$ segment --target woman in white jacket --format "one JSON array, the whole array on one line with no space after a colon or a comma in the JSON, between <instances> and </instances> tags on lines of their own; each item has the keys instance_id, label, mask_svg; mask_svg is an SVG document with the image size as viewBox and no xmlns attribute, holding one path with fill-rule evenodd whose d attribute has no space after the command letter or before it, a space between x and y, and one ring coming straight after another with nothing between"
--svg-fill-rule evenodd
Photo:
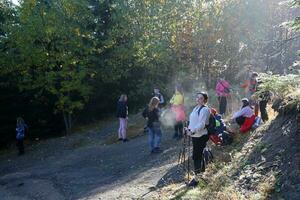
<instances>
[{"instance_id":1,"label":"woman in white jacket","mask_svg":"<svg viewBox=\"0 0 300 200\"><path fill-rule=\"evenodd\" d=\"M191 113L189 117L189 125L187 129L186 130L187 134L192 138L193 150L194 171L196 175L200 173L205 171L205 168L201 167L203 166L202 161L203 163L203 151L209 138L208 136L208 132L206 127L209 123L210 110L206 105L208 100L208 96L207 93L203 92L199 92L198 94L197 92L196 100L197 104L196 106ZM198 182L195 178L189 183L189 186L196 186Z\"/></svg>"}]
</instances>

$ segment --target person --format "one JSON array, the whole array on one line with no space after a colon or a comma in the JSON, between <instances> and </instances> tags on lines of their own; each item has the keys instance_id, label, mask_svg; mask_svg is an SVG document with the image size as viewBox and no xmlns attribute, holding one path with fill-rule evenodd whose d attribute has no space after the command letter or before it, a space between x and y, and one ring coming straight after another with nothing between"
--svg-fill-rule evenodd
<instances>
[{"instance_id":1,"label":"person","mask_svg":"<svg viewBox=\"0 0 300 200\"><path fill-rule=\"evenodd\" d=\"M224 115L226 113L227 101L227 97L231 96L230 95L230 90L231 86L230 85L224 78L220 78L217 83L216 88L216 94L218 98L219 106L219 114Z\"/></svg>"},{"instance_id":2,"label":"person","mask_svg":"<svg viewBox=\"0 0 300 200\"><path fill-rule=\"evenodd\" d=\"M159 89L157 88L159 87L155 87L153 93L153 97L158 97L160 101L159 104L160 107L162 107L165 101L164 102L164 98L162 94L161 94Z\"/></svg>"},{"instance_id":3,"label":"person","mask_svg":"<svg viewBox=\"0 0 300 200\"><path fill-rule=\"evenodd\" d=\"M23 155L25 153L24 148L24 140L26 132L27 130L28 132L28 127L25 123L22 117L18 117L17 119L16 128L16 144L19 152L18 155Z\"/></svg>"},{"instance_id":4,"label":"person","mask_svg":"<svg viewBox=\"0 0 300 200\"><path fill-rule=\"evenodd\" d=\"M192 156L194 163L194 170L195 176L191 181L188 186L195 186L198 184L197 177L200 173L205 171L203 155L203 152L206 146L207 142L209 138L208 134L207 125L209 124L210 110L206 105L208 101L208 96L206 92L199 92L196 96L196 100L197 104L194 108L189 117L189 123L188 128L185 128L186 134L192 138L193 151Z\"/></svg>"},{"instance_id":5,"label":"person","mask_svg":"<svg viewBox=\"0 0 300 200\"><path fill-rule=\"evenodd\" d=\"M265 91L260 95L259 108L260 108L261 118L263 121L264 122L268 121L269 117L268 118L268 113L266 109L268 102L269 104L272 100L273 94L271 91Z\"/></svg>"},{"instance_id":6,"label":"person","mask_svg":"<svg viewBox=\"0 0 300 200\"><path fill-rule=\"evenodd\" d=\"M162 134L159 118L160 118L160 111L158 107L160 101L158 97L152 97L148 105L144 110L142 114L143 117L147 119L147 125L148 139L150 147L151 153L157 153L161 152L160 145Z\"/></svg>"},{"instance_id":7,"label":"person","mask_svg":"<svg viewBox=\"0 0 300 200\"><path fill-rule=\"evenodd\" d=\"M216 109L215 108L211 108L210 111L214 118L216 122L215 132L216 133L209 136L210 140L216 144L226 145L232 143L233 139L231 135L233 133L229 129L224 122L222 118L222 115L218 114Z\"/></svg>"},{"instance_id":8,"label":"person","mask_svg":"<svg viewBox=\"0 0 300 200\"><path fill-rule=\"evenodd\" d=\"M242 106L240 110L234 113L231 119L231 120L236 122L240 127L240 132L245 133L251 128L255 120L255 117L254 112L251 106L250 105L249 101L247 98L243 98L242 101Z\"/></svg>"},{"instance_id":9,"label":"person","mask_svg":"<svg viewBox=\"0 0 300 200\"><path fill-rule=\"evenodd\" d=\"M258 83L258 79L257 81L258 75L258 73L256 72L252 72L250 78L245 81L242 85L241 87L245 89L245 93L246 99L247 97L251 106L254 106L254 111L256 116L258 115L258 111L259 107L257 102L254 98L253 100L253 94L257 91Z\"/></svg>"},{"instance_id":10,"label":"person","mask_svg":"<svg viewBox=\"0 0 300 200\"><path fill-rule=\"evenodd\" d=\"M182 88L180 85L176 85L175 89L175 93L172 97L170 101L171 107L171 109L175 116L175 120L174 131L175 131L173 137L175 139L181 139L183 136L183 126L186 116L185 117L184 101L184 97Z\"/></svg>"},{"instance_id":11,"label":"person","mask_svg":"<svg viewBox=\"0 0 300 200\"><path fill-rule=\"evenodd\" d=\"M119 100L117 104L117 116L119 119L118 139L120 141L126 142L128 141L126 133L127 126L128 120L128 111L127 100L127 96L126 94L122 94L119 99Z\"/></svg>"}]
</instances>

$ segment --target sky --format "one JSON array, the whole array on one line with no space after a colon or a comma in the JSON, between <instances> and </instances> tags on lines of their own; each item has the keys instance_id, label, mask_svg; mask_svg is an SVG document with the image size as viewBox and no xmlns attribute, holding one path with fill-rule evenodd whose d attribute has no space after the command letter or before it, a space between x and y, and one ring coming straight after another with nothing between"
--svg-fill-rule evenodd
<instances>
[{"instance_id":1,"label":"sky","mask_svg":"<svg viewBox=\"0 0 300 200\"><path fill-rule=\"evenodd\" d=\"M18 0L11 0L14 4L18 5L18 3L19 5Z\"/></svg>"}]
</instances>

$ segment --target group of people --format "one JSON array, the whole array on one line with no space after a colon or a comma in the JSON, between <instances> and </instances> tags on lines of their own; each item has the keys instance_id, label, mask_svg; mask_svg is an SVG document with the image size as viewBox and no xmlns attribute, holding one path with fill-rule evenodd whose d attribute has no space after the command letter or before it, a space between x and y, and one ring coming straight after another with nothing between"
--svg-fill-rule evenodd
<instances>
[{"instance_id":1,"label":"group of people","mask_svg":"<svg viewBox=\"0 0 300 200\"><path fill-rule=\"evenodd\" d=\"M217 144L227 141L232 141L231 136L230 135L235 132L228 129L222 119L227 111L227 98L230 97L232 89L228 81L221 77L216 84L216 93L219 104L219 112L213 108L209 108L207 105L209 98L207 92L200 92L196 93L196 105L193 109L188 118L188 125L184 126L187 117L185 113L183 89L180 85L176 85L175 92L170 101L170 109L174 115L174 133L173 138L179 140L183 137L183 133L192 138L193 151L192 156L194 163L194 172L195 176L192 180L189 185L194 187L197 183L197 175L204 171L203 162L203 152L209 139L210 139ZM240 127L240 132L244 133L250 130L258 116L258 108L260 107L262 120L264 121L268 120L268 116L266 110L267 103L270 99L270 93L262 95L260 102L252 98L254 93L257 91L258 82L257 78L258 74L254 71L250 77L242 86L245 90L245 96L241 101L242 105L239 111L235 112L231 118L231 122L236 122ZM161 113L161 109L165 102L165 100L158 88L155 88L153 95L149 103L142 113L142 116L147 120L147 124L146 128L148 135L149 144L151 153L158 153L162 151L160 146L162 134L160 119ZM120 118L119 139L127 142L126 135L126 128L128 112L126 95L122 95L118 103L118 117ZM211 120L213 117L213 131L210 127L212 123Z\"/></svg>"}]
</instances>

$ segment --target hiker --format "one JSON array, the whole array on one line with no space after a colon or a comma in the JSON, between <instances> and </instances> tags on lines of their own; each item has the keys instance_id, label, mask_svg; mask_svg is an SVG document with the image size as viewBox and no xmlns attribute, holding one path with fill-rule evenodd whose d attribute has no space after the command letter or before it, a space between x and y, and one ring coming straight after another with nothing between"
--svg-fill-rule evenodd
<instances>
[{"instance_id":1,"label":"hiker","mask_svg":"<svg viewBox=\"0 0 300 200\"><path fill-rule=\"evenodd\" d=\"M254 106L255 110L254 109L256 117L258 114L258 109L259 109L257 101L253 99L253 95L257 90L258 83L257 76L258 78L258 73L253 71L249 79L245 80L241 87L245 89L245 93L246 99L247 97L251 106Z\"/></svg>"},{"instance_id":2,"label":"hiker","mask_svg":"<svg viewBox=\"0 0 300 200\"><path fill-rule=\"evenodd\" d=\"M243 98L242 101L242 106L240 110L238 112L234 113L231 119L231 120L236 122L240 127L240 132L242 133L246 133L251 128L255 121L255 116L252 107L251 107L248 99L247 98Z\"/></svg>"},{"instance_id":3,"label":"hiker","mask_svg":"<svg viewBox=\"0 0 300 200\"><path fill-rule=\"evenodd\" d=\"M24 140L27 130L28 132L28 127L25 123L22 117L18 117L17 119L16 128L16 144L19 152L18 155L23 155L25 153L24 148Z\"/></svg>"},{"instance_id":4,"label":"hiker","mask_svg":"<svg viewBox=\"0 0 300 200\"><path fill-rule=\"evenodd\" d=\"M157 153L161 152L160 145L162 134L159 118L160 118L160 111L158 107L160 101L158 97L152 97L150 101L148 106L144 109L143 114L142 112L143 117L147 119L148 139L150 147L151 153Z\"/></svg>"},{"instance_id":5,"label":"hiker","mask_svg":"<svg viewBox=\"0 0 300 200\"><path fill-rule=\"evenodd\" d=\"M127 96L126 94L122 94L119 99L118 103L117 104L117 117L119 118L119 122L118 139L120 141L127 142L128 140L126 134L127 125L128 121L128 111L127 100Z\"/></svg>"},{"instance_id":6,"label":"hiker","mask_svg":"<svg viewBox=\"0 0 300 200\"><path fill-rule=\"evenodd\" d=\"M153 97L158 97L160 101L159 103L160 109L162 107L165 101L164 102L164 98L162 94L161 94L159 89L157 88L159 87L155 87L153 93Z\"/></svg>"},{"instance_id":7,"label":"hiker","mask_svg":"<svg viewBox=\"0 0 300 200\"><path fill-rule=\"evenodd\" d=\"M226 113L227 101L227 97L231 96L230 95L230 90L231 86L230 85L224 78L220 78L217 83L216 88L216 94L218 99L219 105L219 114L224 115Z\"/></svg>"},{"instance_id":8,"label":"hiker","mask_svg":"<svg viewBox=\"0 0 300 200\"><path fill-rule=\"evenodd\" d=\"M213 116L215 119L216 123L215 130L215 134L211 134L209 137L211 141L218 145L218 144L223 145L227 145L232 143L233 139L231 135L232 132L229 130L228 129L224 122L222 118L222 115L218 114L216 109L215 108L211 108L210 111Z\"/></svg>"},{"instance_id":9,"label":"hiker","mask_svg":"<svg viewBox=\"0 0 300 200\"><path fill-rule=\"evenodd\" d=\"M261 116L261 118L263 121L264 122L268 121L269 118L268 115L266 108L268 103L270 103L272 101L273 93L270 91L266 91L262 93L259 97L259 105Z\"/></svg>"},{"instance_id":10,"label":"hiker","mask_svg":"<svg viewBox=\"0 0 300 200\"><path fill-rule=\"evenodd\" d=\"M171 107L171 109L175 116L175 120L174 131L175 131L173 137L175 139L181 139L183 136L183 127L184 121L186 117L185 115L184 102L183 90L181 86L180 85L176 85L175 89L175 93L172 97L170 101Z\"/></svg>"},{"instance_id":11,"label":"hiker","mask_svg":"<svg viewBox=\"0 0 300 200\"><path fill-rule=\"evenodd\" d=\"M188 186L196 186L198 183L197 178L196 176L205 171L204 159L203 158L203 153L209 138L208 133L208 131L206 127L209 123L210 114L210 110L206 105L208 101L208 97L207 93L203 92L199 92L198 94L197 92L196 100L197 104L196 106L191 113L189 117L189 124L188 128L185 128L185 133L192 138L193 150L192 156L194 163L194 170L195 176L191 181Z\"/></svg>"}]
</instances>

